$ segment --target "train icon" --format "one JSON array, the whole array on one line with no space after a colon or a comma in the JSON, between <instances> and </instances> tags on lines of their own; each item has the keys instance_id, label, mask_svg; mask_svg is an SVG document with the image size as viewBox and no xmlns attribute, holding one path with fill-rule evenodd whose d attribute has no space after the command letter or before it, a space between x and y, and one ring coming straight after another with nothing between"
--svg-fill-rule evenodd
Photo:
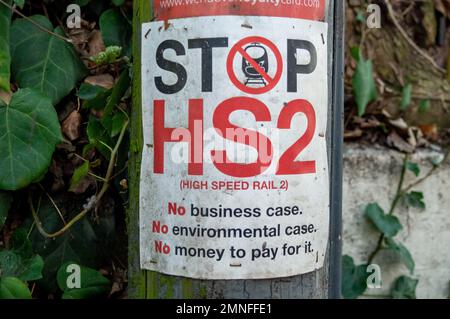
<instances>
[{"instance_id":1,"label":"train icon","mask_svg":"<svg viewBox=\"0 0 450 319\"><path fill-rule=\"evenodd\" d=\"M267 50L260 44L256 42L254 42L245 47L244 50L259 66L265 73L268 73L269 67L269 62ZM245 83L243 83L247 86L252 85L262 85L266 86L267 84L260 72L253 67L248 60L243 57L242 62L242 70L246 78Z\"/></svg>"}]
</instances>

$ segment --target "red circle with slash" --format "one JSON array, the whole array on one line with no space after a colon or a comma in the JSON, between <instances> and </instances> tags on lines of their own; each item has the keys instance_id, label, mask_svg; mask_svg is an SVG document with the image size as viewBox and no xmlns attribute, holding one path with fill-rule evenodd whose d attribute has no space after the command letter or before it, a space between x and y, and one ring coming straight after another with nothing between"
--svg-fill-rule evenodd
<instances>
[{"instance_id":1,"label":"red circle with slash","mask_svg":"<svg viewBox=\"0 0 450 319\"><path fill-rule=\"evenodd\" d=\"M251 94L260 94L265 93L273 89L280 80L282 73L282 57L280 52L274 43L264 37L254 36L250 36L238 41L230 50L227 60L227 72L233 84L242 91ZM239 81L234 71L233 64L235 57L238 53L255 69L268 84L266 86L257 88L249 87ZM244 49L246 44L257 43L263 44L271 50L275 56L277 64L277 70L275 75L273 78L269 76L261 66L255 61L249 55Z\"/></svg>"}]
</instances>

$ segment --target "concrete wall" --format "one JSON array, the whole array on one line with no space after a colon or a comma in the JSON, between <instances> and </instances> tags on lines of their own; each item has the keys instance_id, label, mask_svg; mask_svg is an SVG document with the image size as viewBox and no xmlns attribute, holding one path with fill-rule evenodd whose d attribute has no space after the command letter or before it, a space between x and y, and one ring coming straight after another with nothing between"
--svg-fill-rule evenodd
<instances>
[{"instance_id":1,"label":"concrete wall","mask_svg":"<svg viewBox=\"0 0 450 319\"><path fill-rule=\"evenodd\" d=\"M419 280L417 291L417 298L447 298L450 293L449 289L450 275L450 164L445 164L431 177L414 189L424 192L425 200L427 207L424 211L399 205L396 213L405 228L395 237L409 249L416 263L415 272L413 276ZM366 261L370 252L375 248L378 236L373 227L362 214L367 203L376 202L387 212L397 187L403 160L403 154L385 148L352 144L347 144L344 154L344 182L343 217L344 221L343 238L343 254L347 254L353 257L356 263L362 263ZM382 251L374 262L381 266L383 284L381 288L367 290L366 297L381 296L387 296L394 279L401 275L408 275L409 271L391 252ZM422 177L431 167L430 159L443 155L439 152L427 151L420 151L410 159L420 164ZM407 173L405 185L409 185L415 178L412 173Z\"/></svg>"}]
</instances>

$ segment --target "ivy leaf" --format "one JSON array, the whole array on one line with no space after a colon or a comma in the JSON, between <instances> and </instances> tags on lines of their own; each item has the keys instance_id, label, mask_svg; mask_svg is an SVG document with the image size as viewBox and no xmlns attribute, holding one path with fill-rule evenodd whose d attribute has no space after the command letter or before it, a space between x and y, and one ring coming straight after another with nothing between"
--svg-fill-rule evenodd
<instances>
[{"instance_id":1,"label":"ivy leaf","mask_svg":"<svg viewBox=\"0 0 450 319\"><path fill-rule=\"evenodd\" d=\"M418 192L414 191L404 195L404 197L405 201L408 206L421 209L425 209L426 207L426 205L423 199L424 199L424 196L422 192Z\"/></svg>"},{"instance_id":2,"label":"ivy leaf","mask_svg":"<svg viewBox=\"0 0 450 319\"><path fill-rule=\"evenodd\" d=\"M98 90L96 95L95 97L89 96L89 98L85 99L83 103L83 108L90 109L98 110L102 110L106 107L107 101L110 95L111 95L112 89L107 90L103 88L101 89L103 90Z\"/></svg>"},{"instance_id":3,"label":"ivy leaf","mask_svg":"<svg viewBox=\"0 0 450 319\"><path fill-rule=\"evenodd\" d=\"M121 99L125 94L130 87L131 80L129 74L128 70L124 70L126 71L123 71L118 80L112 91L111 95L108 100L105 109L105 115L108 115L112 113L114 109L119 103Z\"/></svg>"},{"instance_id":4,"label":"ivy leaf","mask_svg":"<svg viewBox=\"0 0 450 319\"><path fill-rule=\"evenodd\" d=\"M350 48L350 52L352 57L357 61L359 61L360 57L361 57L360 48L359 46L354 46Z\"/></svg>"},{"instance_id":5,"label":"ivy leaf","mask_svg":"<svg viewBox=\"0 0 450 319\"><path fill-rule=\"evenodd\" d=\"M430 101L428 100L422 100L419 105L418 111L420 112L418 113L425 113L429 110L430 106Z\"/></svg>"},{"instance_id":6,"label":"ivy leaf","mask_svg":"<svg viewBox=\"0 0 450 319\"><path fill-rule=\"evenodd\" d=\"M57 273L63 264L71 261L94 268L100 267L109 256L115 237L115 220L113 207L111 208L103 208L102 213L98 220L94 222L89 218L85 218L77 222L64 234L54 239L43 237L34 227L29 236L34 251L44 258L43 278L37 282L40 288L49 292L55 292L58 290L57 281ZM38 213L44 229L49 232L54 232L62 228L64 225L53 205L46 197L42 197ZM52 198L60 209L66 221L70 220L83 209L84 201L70 199L65 195L60 197L56 196ZM33 223L33 219L29 217L24 224L23 228L28 229ZM34 206L38 207L36 199Z\"/></svg>"},{"instance_id":7,"label":"ivy leaf","mask_svg":"<svg viewBox=\"0 0 450 319\"><path fill-rule=\"evenodd\" d=\"M37 91L30 89L23 89L14 94L9 105L0 103L0 155L0 189L9 190L16 190L26 186L40 177L46 172L51 160L56 144L60 142L62 138L60 126L56 112L52 105L50 100Z\"/></svg>"},{"instance_id":8,"label":"ivy leaf","mask_svg":"<svg viewBox=\"0 0 450 319\"><path fill-rule=\"evenodd\" d=\"M71 179L71 181L69 191L73 191L79 184L88 174L89 173L90 165L89 161L85 161L80 167L76 168Z\"/></svg>"},{"instance_id":9,"label":"ivy leaf","mask_svg":"<svg viewBox=\"0 0 450 319\"><path fill-rule=\"evenodd\" d=\"M352 257L345 255L342 258L342 294L345 299L354 299L360 296L364 293L367 288L367 265L361 265L357 266L355 265Z\"/></svg>"},{"instance_id":10,"label":"ivy leaf","mask_svg":"<svg viewBox=\"0 0 450 319\"><path fill-rule=\"evenodd\" d=\"M109 292L111 285L109 280L103 276L97 271L88 267L80 266L72 262L68 262L61 266L57 274L57 282L59 287L64 293L61 299L86 299L91 298L105 294ZM69 288L67 283L71 281L70 275L80 275L80 288ZM74 265L79 268L80 272L76 273L67 267L70 265Z\"/></svg>"},{"instance_id":11,"label":"ivy leaf","mask_svg":"<svg viewBox=\"0 0 450 319\"><path fill-rule=\"evenodd\" d=\"M121 112L118 112L113 116L112 121L111 133L111 137L114 137L118 135L121 131L127 120L127 118L125 114Z\"/></svg>"},{"instance_id":12,"label":"ivy leaf","mask_svg":"<svg viewBox=\"0 0 450 319\"><path fill-rule=\"evenodd\" d=\"M12 196L8 193L4 192L0 192L0 232L7 218L8 214L12 201Z\"/></svg>"},{"instance_id":13,"label":"ivy leaf","mask_svg":"<svg viewBox=\"0 0 450 319\"><path fill-rule=\"evenodd\" d=\"M29 21L24 19L18 19L14 21L11 30L11 41L12 71L13 77L21 88L34 88L47 95L55 105L73 89L78 81L86 74L86 69L74 49L73 46L51 34L44 32L38 28ZM30 17L33 21L49 31L62 35L63 33L60 27L54 29L51 23L46 17L37 15Z\"/></svg>"},{"instance_id":14,"label":"ivy leaf","mask_svg":"<svg viewBox=\"0 0 450 319\"><path fill-rule=\"evenodd\" d=\"M21 257L17 252L13 251L6 250L0 252L0 268L2 271L2 277L12 276L20 279L24 281L31 281L38 280L42 278L42 270L44 265L44 261L39 255L35 255L29 258Z\"/></svg>"},{"instance_id":15,"label":"ivy leaf","mask_svg":"<svg viewBox=\"0 0 450 319\"><path fill-rule=\"evenodd\" d=\"M416 289L418 282L418 280L405 276L400 276L395 282L391 290L391 294L394 299L416 299Z\"/></svg>"},{"instance_id":16,"label":"ivy leaf","mask_svg":"<svg viewBox=\"0 0 450 319\"><path fill-rule=\"evenodd\" d=\"M78 93L78 97L83 100L91 100L95 98L101 93L107 91L105 88L87 83L82 83L80 86Z\"/></svg>"},{"instance_id":17,"label":"ivy leaf","mask_svg":"<svg viewBox=\"0 0 450 319\"><path fill-rule=\"evenodd\" d=\"M38 255L34 254L30 242L27 237L27 232L23 229L19 229L13 234L12 243L12 249L0 251L0 277L15 277L23 281L34 281L42 278L42 272L44 264L42 258Z\"/></svg>"},{"instance_id":18,"label":"ivy leaf","mask_svg":"<svg viewBox=\"0 0 450 319\"><path fill-rule=\"evenodd\" d=\"M370 102L374 101L377 97L377 91L374 79L373 72L373 66L371 60L365 60L361 55L358 61L355 73L352 80L352 85L356 103L358 108L358 116L364 115L367 106Z\"/></svg>"},{"instance_id":19,"label":"ivy leaf","mask_svg":"<svg viewBox=\"0 0 450 319\"><path fill-rule=\"evenodd\" d=\"M420 168L418 164L410 162L408 162L406 163L406 167L409 171L413 172L416 177L418 177L420 174Z\"/></svg>"},{"instance_id":20,"label":"ivy leaf","mask_svg":"<svg viewBox=\"0 0 450 319\"><path fill-rule=\"evenodd\" d=\"M94 145L100 152L105 158L109 159L113 145L110 135L109 131L104 125L101 121L91 116L88 123L87 132L90 144Z\"/></svg>"},{"instance_id":21,"label":"ivy leaf","mask_svg":"<svg viewBox=\"0 0 450 319\"><path fill-rule=\"evenodd\" d=\"M0 299L32 299L31 293L27 285L19 279L14 277L6 277L4 278L0 278Z\"/></svg>"},{"instance_id":22,"label":"ivy leaf","mask_svg":"<svg viewBox=\"0 0 450 319\"><path fill-rule=\"evenodd\" d=\"M102 13L100 17L99 24L103 39L106 47L113 46L118 46L122 47L124 51L124 55L130 56L131 50L131 36L132 32L130 24L123 14L117 9L110 9Z\"/></svg>"},{"instance_id":23,"label":"ivy leaf","mask_svg":"<svg viewBox=\"0 0 450 319\"><path fill-rule=\"evenodd\" d=\"M393 239L389 238L385 238L386 248L397 253L400 258L402 261L406 266L412 275L413 271L414 273L415 263L409 251L405 246L400 243L395 242Z\"/></svg>"},{"instance_id":24,"label":"ivy leaf","mask_svg":"<svg viewBox=\"0 0 450 319\"><path fill-rule=\"evenodd\" d=\"M0 89L10 93L10 68L11 58L9 45L10 33L11 14L11 10L5 5L1 4L0 7ZM6 4L11 4L11 0L6 0Z\"/></svg>"},{"instance_id":25,"label":"ivy leaf","mask_svg":"<svg viewBox=\"0 0 450 319\"><path fill-rule=\"evenodd\" d=\"M403 87L402 93L401 110L406 110L411 103L412 91L412 86L411 84L407 84L407 85Z\"/></svg>"},{"instance_id":26,"label":"ivy leaf","mask_svg":"<svg viewBox=\"0 0 450 319\"><path fill-rule=\"evenodd\" d=\"M393 237L403 228L397 217L390 215L385 214L381 207L376 203L371 203L366 207L365 212L366 217L374 224L381 233L388 237Z\"/></svg>"}]
</instances>

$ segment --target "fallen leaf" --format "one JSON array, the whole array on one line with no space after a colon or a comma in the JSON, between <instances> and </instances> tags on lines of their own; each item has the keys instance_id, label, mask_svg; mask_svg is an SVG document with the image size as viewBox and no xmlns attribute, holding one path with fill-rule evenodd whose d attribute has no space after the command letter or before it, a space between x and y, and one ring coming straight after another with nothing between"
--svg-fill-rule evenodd
<instances>
[{"instance_id":1,"label":"fallen leaf","mask_svg":"<svg viewBox=\"0 0 450 319\"><path fill-rule=\"evenodd\" d=\"M400 151L402 152L409 153L413 153L415 149L414 146L413 146L403 139L396 131L392 131L387 138L386 143L391 147L395 148Z\"/></svg>"},{"instance_id":2,"label":"fallen leaf","mask_svg":"<svg viewBox=\"0 0 450 319\"><path fill-rule=\"evenodd\" d=\"M49 171L53 176L54 178L52 183L51 190L52 192L56 192L61 190L65 188L64 176L61 163L59 163L55 160L53 160L51 165L49 169Z\"/></svg>"},{"instance_id":3,"label":"fallen leaf","mask_svg":"<svg viewBox=\"0 0 450 319\"><path fill-rule=\"evenodd\" d=\"M407 130L409 126L405 121L403 118L399 118L395 120L389 120L389 123L393 126L399 129L403 130Z\"/></svg>"},{"instance_id":4,"label":"fallen leaf","mask_svg":"<svg viewBox=\"0 0 450 319\"><path fill-rule=\"evenodd\" d=\"M361 129L356 129L352 131L346 131L344 134L344 138L347 139L353 138L357 138L362 136L363 132Z\"/></svg>"},{"instance_id":5,"label":"fallen leaf","mask_svg":"<svg viewBox=\"0 0 450 319\"><path fill-rule=\"evenodd\" d=\"M89 84L99 86L108 89L114 88L113 87L115 83L114 79L112 75L105 73L107 74L102 74L98 75L90 76L85 79L85 82Z\"/></svg>"},{"instance_id":6,"label":"fallen leaf","mask_svg":"<svg viewBox=\"0 0 450 319\"><path fill-rule=\"evenodd\" d=\"M68 137L70 141L73 141L79 138L80 134L80 127L82 119L82 118L81 114L77 111L73 111L64 121L62 124L62 130L66 137Z\"/></svg>"},{"instance_id":7,"label":"fallen leaf","mask_svg":"<svg viewBox=\"0 0 450 319\"><path fill-rule=\"evenodd\" d=\"M90 186L95 186L95 182L94 178L90 176L86 176L78 183L76 187L72 188L70 191L76 194L84 194Z\"/></svg>"},{"instance_id":8,"label":"fallen leaf","mask_svg":"<svg viewBox=\"0 0 450 319\"><path fill-rule=\"evenodd\" d=\"M437 141L439 138L439 133L438 128L436 124L431 124L429 125L420 125L419 127L425 137L426 138L431 141Z\"/></svg>"},{"instance_id":9,"label":"fallen leaf","mask_svg":"<svg viewBox=\"0 0 450 319\"><path fill-rule=\"evenodd\" d=\"M105 51L105 47L102 36L101 32L98 30L96 30L92 32L92 33L88 43L88 51L90 56L92 56L96 55L101 52Z\"/></svg>"}]
</instances>

